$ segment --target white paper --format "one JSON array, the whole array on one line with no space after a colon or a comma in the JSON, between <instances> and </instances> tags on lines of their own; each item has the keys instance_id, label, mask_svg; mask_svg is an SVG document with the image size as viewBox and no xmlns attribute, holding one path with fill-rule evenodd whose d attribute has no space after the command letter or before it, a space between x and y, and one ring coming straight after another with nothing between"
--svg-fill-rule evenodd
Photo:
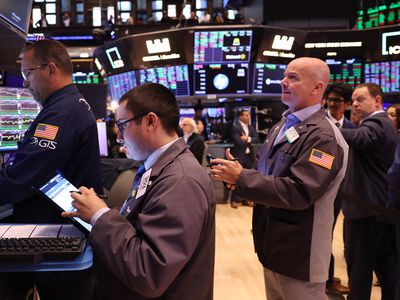
<instances>
[{"instance_id":1,"label":"white paper","mask_svg":"<svg viewBox=\"0 0 400 300\"><path fill-rule=\"evenodd\" d=\"M61 232L60 230L59 237L84 237L84 234L78 229L73 225L67 224L66 225L62 225Z\"/></svg>"},{"instance_id":2,"label":"white paper","mask_svg":"<svg viewBox=\"0 0 400 300\"><path fill-rule=\"evenodd\" d=\"M0 225L0 238L2 237L5 232L9 229L11 225Z\"/></svg>"},{"instance_id":3,"label":"white paper","mask_svg":"<svg viewBox=\"0 0 400 300\"><path fill-rule=\"evenodd\" d=\"M37 225L34 230L30 237L57 237L59 232L61 228L61 225Z\"/></svg>"},{"instance_id":4,"label":"white paper","mask_svg":"<svg viewBox=\"0 0 400 300\"><path fill-rule=\"evenodd\" d=\"M30 237L31 233L32 233L36 226L37 225L12 225L2 237L3 238L26 238Z\"/></svg>"}]
</instances>

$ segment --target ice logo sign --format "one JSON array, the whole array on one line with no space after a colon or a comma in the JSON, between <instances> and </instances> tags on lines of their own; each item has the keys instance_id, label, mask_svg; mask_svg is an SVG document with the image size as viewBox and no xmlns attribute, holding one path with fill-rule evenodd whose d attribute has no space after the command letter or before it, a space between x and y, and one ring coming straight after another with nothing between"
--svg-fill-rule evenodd
<instances>
[{"instance_id":1,"label":"ice logo sign","mask_svg":"<svg viewBox=\"0 0 400 300\"><path fill-rule=\"evenodd\" d=\"M396 31L394 32L383 33L382 35L382 55L391 55L400 54L400 31Z\"/></svg>"}]
</instances>

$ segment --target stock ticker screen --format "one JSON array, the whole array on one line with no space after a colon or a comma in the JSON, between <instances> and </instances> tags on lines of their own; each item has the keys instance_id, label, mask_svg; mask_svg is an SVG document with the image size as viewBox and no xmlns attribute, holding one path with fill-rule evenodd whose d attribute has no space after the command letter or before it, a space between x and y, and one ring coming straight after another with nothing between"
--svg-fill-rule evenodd
<instances>
[{"instance_id":1,"label":"stock ticker screen","mask_svg":"<svg viewBox=\"0 0 400 300\"><path fill-rule=\"evenodd\" d=\"M252 30L230 30L226 31L200 31L194 33L194 63L217 63L240 62L249 62L251 53L252 35Z\"/></svg>"},{"instance_id":2,"label":"stock ticker screen","mask_svg":"<svg viewBox=\"0 0 400 300\"><path fill-rule=\"evenodd\" d=\"M176 66L169 66L153 68L141 69L139 74L140 80L140 84L152 82L161 84L170 89L173 94L178 97L190 96L189 79L188 65L178 65Z\"/></svg>"},{"instance_id":3,"label":"stock ticker screen","mask_svg":"<svg viewBox=\"0 0 400 300\"><path fill-rule=\"evenodd\" d=\"M100 83L100 79L99 75L94 72L87 72L89 73L83 72L74 72L72 75L72 80L74 84L96 84Z\"/></svg>"},{"instance_id":4,"label":"stock ticker screen","mask_svg":"<svg viewBox=\"0 0 400 300\"><path fill-rule=\"evenodd\" d=\"M128 91L133 88L137 86L135 74L135 71L129 71L131 72L126 72L114 75L109 76L108 79L109 93L112 99L115 100L119 100L121 97L123 95Z\"/></svg>"},{"instance_id":5,"label":"stock ticker screen","mask_svg":"<svg viewBox=\"0 0 400 300\"><path fill-rule=\"evenodd\" d=\"M281 81L284 77L284 72L286 69L286 65L282 64L275 64L259 63L255 63L254 66L253 89L253 94L281 94Z\"/></svg>"},{"instance_id":6,"label":"stock ticker screen","mask_svg":"<svg viewBox=\"0 0 400 300\"><path fill-rule=\"evenodd\" d=\"M375 62L365 63L364 68L364 81L367 83L374 83L380 85L384 93L385 92L400 92L400 61L387 61L385 62Z\"/></svg>"},{"instance_id":7,"label":"stock ticker screen","mask_svg":"<svg viewBox=\"0 0 400 300\"><path fill-rule=\"evenodd\" d=\"M249 93L249 63L242 63L236 64L230 63L232 64L211 64L207 65L199 64L194 65L194 95L220 94L245 94Z\"/></svg>"},{"instance_id":8,"label":"stock ticker screen","mask_svg":"<svg viewBox=\"0 0 400 300\"><path fill-rule=\"evenodd\" d=\"M41 109L40 105L34 100L28 89L18 88L0 87L0 151L15 151L17 148L17 142L22 139L26 131L33 122L36 116L37 116Z\"/></svg>"},{"instance_id":9,"label":"stock ticker screen","mask_svg":"<svg viewBox=\"0 0 400 300\"><path fill-rule=\"evenodd\" d=\"M361 83L363 71L362 73L362 64L361 59L353 58L348 59L327 59L325 60L330 69L330 83L342 83L350 85L353 89L357 85Z\"/></svg>"}]
</instances>

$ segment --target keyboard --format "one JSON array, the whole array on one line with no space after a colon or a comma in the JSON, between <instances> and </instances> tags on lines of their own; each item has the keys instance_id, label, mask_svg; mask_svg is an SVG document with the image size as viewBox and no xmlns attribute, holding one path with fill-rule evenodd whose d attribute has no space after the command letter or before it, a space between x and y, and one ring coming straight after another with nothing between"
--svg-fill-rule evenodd
<instances>
[{"instance_id":1,"label":"keyboard","mask_svg":"<svg viewBox=\"0 0 400 300\"><path fill-rule=\"evenodd\" d=\"M33 237L28 238L0 238L0 261L5 262L5 261L14 262L38 262L52 260L64 260L76 258L85 248L86 244L86 238L82 237Z\"/></svg>"}]
</instances>

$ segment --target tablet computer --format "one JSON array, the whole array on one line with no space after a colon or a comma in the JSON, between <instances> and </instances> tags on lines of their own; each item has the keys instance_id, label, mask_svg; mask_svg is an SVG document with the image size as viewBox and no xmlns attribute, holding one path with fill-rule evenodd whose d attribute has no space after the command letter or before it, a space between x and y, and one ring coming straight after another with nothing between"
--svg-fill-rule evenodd
<instances>
[{"instance_id":1,"label":"tablet computer","mask_svg":"<svg viewBox=\"0 0 400 300\"><path fill-rule=\"evenodd\" d=\"M71 191L78 191L78 188L76 187L70 182L58 171L54 177L44 184L40 186L32 188L37 192L46 199L47 199L61 211L66 211L68 212L77 210L71 205L73 200L71 196ZM74 225L79 229L86 235L90 233L92 226L79 218L74 217L69 219L73 225Z\"/></svg>"}]
</instances>

